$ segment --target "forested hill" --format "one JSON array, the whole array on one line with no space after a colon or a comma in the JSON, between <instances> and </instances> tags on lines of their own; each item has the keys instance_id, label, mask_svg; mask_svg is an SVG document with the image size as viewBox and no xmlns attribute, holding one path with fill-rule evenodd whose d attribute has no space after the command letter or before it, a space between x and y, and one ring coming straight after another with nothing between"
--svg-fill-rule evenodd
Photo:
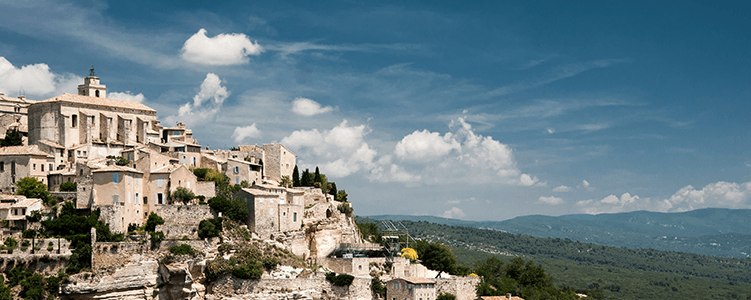
<instances>
[{"instance_id":1,"label":"forested hill","mask_svg":"<svg viewBox=\"0 0 751 300\"><path fill-rule=\"evenodd\" d=\"M567 215L556 217L537 215L525 216L503 221L486 221L478 222L427 216L384 215L368 217L377 220L400 220L423 221L440 224L490 229L513 233L520 233L538 237L567 238L571 240L611 246L635 249L649 248L668 251L676 251L726 257L749 257L751 253L751 210L745 209L733 210L729 209L709 208L679 213L664 213L641 211L613 214L585 215Z\"/></svg>"},{"instance_id":2,"label":"forested hill","mask_svg":"<svg viewBox=\"0 0 751 300\"><path fill-rule=\"evenodd\" d=\"M556 285L579 289L602 290L608 298L629 299L751 299L751 258L726 258L700 255L691 253L661 251L652 249L631 249L605 246L557 238L538 238L525 235L467 227L436 224L425 222L401 221L412 237L425 240L444 243L452 248L460 264L471 266L476 262L494 256L508 260L514 257L530 258L552 275ZM357 223L379 223L376 219L358 218Z\"/></svg>"}]
</instances>

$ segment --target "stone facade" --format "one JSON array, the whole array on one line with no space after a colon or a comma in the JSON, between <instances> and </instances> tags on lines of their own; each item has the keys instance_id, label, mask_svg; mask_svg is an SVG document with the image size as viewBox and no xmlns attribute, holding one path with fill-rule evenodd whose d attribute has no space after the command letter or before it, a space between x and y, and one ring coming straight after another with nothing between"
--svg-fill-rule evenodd
<instances>
[{"instance_id":1,"label":"stone facade","mask_svg":"<svg viewBox=\"0 0 751 300\"><path fill-rule=\"evenodd\" d=\"M215 214L208 205L165 205L160 207L155 213L165 220L165 224L156 226L156 231L162 231L167 239L179 239L186 237L193 239L198 239L197 231L199 222L202 220L214 218Z\"/></svg>"},{"instance_id":2,"label":"stone facade","mask_svg":"<svg viewBox=\"0 0 751 300\"><path fill-rule=\"evenodd\" d=\"M385 285L387 292L386 299L395 300L435 300L437 295L436 292L436 281L433 279L411 277L407 278L398 278L387 281Z\"/></svg>"},{"instance_id":3,"label":"stone facade","mask_svg":"<svg viewBox=\"0 0 751 300\"><path fill-rule=\"evenodd\" d=\"M91 171L93 174L93 204L92 208L103 207L119 207L110 211L118 215L113 215L109 219L105 218L105 223L110 223L110 229L114 232L126 232L128 224L134 223L142 225L147 215L142 198L144 182L142 173L135 169L127 167L113 165Z\"/></svg>"},{"instance_id":4,"label":"stone facade","mask_svg":"<svg viewBox=\"0 0 751 300\"><path fill-rule=\"evenodd\" d=\"M16 193L16 188L15 183L22 178L27 177L33 177L47 185L47 175L52 169L54 165L54 157L46 153L40 151L38 146L31 146L12 146L0 148L0 193Z\"/></svg>"},{"instance_id":5,"label":"stone facade","mask_svg":"<svg viewBox=\"0 0 751 300\"><path fill-rule=\"evenodd\" d=\"M291 179L294 168L296 164L296 155L279 143L274 144L263 144L264 157L263 161L264 175L266 179L277 182L280 182L282 176L286 176Z\"/></svg>"},{"instance_id":6,"label":"stone facade","mask_svg":"<svg viewBox=\"0 0 751 300\"><path fill-rule=\"evenodd\" d=\"M477 299L477 286L480 282L481 278L477 276L473 276L469 277L462 277L440 278L436 279L437 294L448 293L455 295L457 300L473 300Z\"/></svg>"},{"instance_id":7,"label":"stone facade","mask_svg":"<svg viewBox=\"0 0 751 300\"><path fill-rule=\"evenodd\" d=\"M253 164L244 160L229 158L226 162L222 163L222 167L221 171L230 178L230 184L240 184L244 181L251 185L262 184L261 169L260 165Z\"/></svg>"},{"instance_id":8,"label":"stone facade","mask_svg":"<svg viewBox=\"0 0 751 300\"><path fill-rule=\"evenodd\" d=\"M243 200L248 206L248 223L249 229L264 238L268 238L274 233L298 230L302 229L303 209L300 198L288 200L285 187L273 187L253 186L255 187L242 189L234 196Z\"/></svg>"}]
</instances>

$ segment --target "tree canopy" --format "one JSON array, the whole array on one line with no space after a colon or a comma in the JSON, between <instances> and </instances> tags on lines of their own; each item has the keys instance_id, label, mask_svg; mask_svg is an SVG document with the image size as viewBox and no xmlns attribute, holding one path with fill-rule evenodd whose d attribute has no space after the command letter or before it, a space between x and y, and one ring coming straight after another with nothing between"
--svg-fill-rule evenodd
<instances>
[{"instance_id":1,"label":"tree canopy","mask_svg":"<svg viewBox=\"0 0 751 300\"><path fill-rule=\"evenodd\" d=\"M5 138L1 139L0 140L0 147L14 146L18 146L23 145L23 135L15 128L13 128L6 131L6 133Z\"/></svg>"}]
</instances>

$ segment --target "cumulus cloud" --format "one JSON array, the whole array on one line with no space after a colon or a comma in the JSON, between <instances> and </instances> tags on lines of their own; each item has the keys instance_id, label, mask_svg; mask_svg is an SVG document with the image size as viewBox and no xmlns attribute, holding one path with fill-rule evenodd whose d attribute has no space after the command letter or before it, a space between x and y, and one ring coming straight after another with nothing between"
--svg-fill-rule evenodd
<instances>
[{"instance_id":1,"label":"cumulus cloud","mask_svg":"<svg viewBox=\"0 0 751 300\"><path fill-rule=\"evenodd\" d=\"M340 124L329 130L299 130L282 139L281 143L297 153L300 157L304 157L311 162L321 165L322 171L332 178L343 177L362 170L370 170L374 168L374 162L377 152L365 142L364 138L369 132L365 125L349 126L348 121L344 119Z\"/></svg>"},{"instance_id":2,"label":"cumulus cloud","mask_svg":"<svg viewBox=\"0 0 751 300\"><path fill-rule=\"evenodd\" d=\"M661 204L663 210L672 211L686 211L700 208L713 207L721 207L738 209L739 208L751 208L751 181L742 184L721 181L716 183L710 184L699 190L695 189L693 186L689 185L679 190L669 198L663 200Z\"/></svg>"},{"instance_id":3,"label":"cumulus cloud","mask_svg":"<svg viewBox=\"0 0 751 300\"><path fill-rule=\"evenodd\" d=\"M119 100L129 101L142 103L146 100L145 96L141 93L134 95L129 91L125 91L127 92L108 92L107 94L107 98Z\"/></svg>"},{"instance_id":4,"label":"cumulus cloud","mask_svg":"<svg viewBox=\"0 0 751 300\"><path fill-rule=\"evenodd\" d=\"M553 205L558 205L564 203L564 200L561 198L553 196L545 197L543 196L539 198L539 201L542 202Z\"/></svg>"},{"instance_id":5,"label":"cumulus cloud","mask_svg":"<svg viewBox=\"0 0 751 300\"><path fill-rule=\"evenodd\" d=\"M222 85L221 79L215 73L208 73L206 77L202 83L198 92L193 98L193 102L187 102L179 108L177 116L170 116L166 118L167 122L189 121L193 124L200 123L212 119L221 108L224 101L230 94L226 87Z\"/></svg>"},{"instance_id":6,"label":"cumulus cloud","mask_svg":"<svg viewBox=\"0 0 751 300\"><path fill-rule=\"evenodd\" d=\"M443 157L453 150L461 150L459 142L454 139L451 133L447 133L442 137L440 133L424 130L422 131L416 131L406 136L396 145L394 153L403 160L408 160L427 161L437 159Z\"/></svg>"},{"instance_id":7,"label":"cumulus cloud","mask_svg":"<svg viewBox=\"0 0 751 300\"><path fill-rule=\"evenodd\" d=\"M584 188L589 191L593 191L595 188L591 186L591 184L586 180L582 180L582 184L576 187L578 188Z\"/></svg>"},{"instance_id":8,"label":"cumulus cloud","mask_svg":"<svg viewBox=\"0 0 751 300\"><path fill-rule=\"evenodd\" d=\"M306 116L311 116L328 112L332 111L334 109L330 106L322 107L319 103L310 99L301 97L296 99L292 103L292 112L293 112L299 115Z\"/></svg>"},{"instance_id":9,"label":"cumulus cloud","mask_svg":"<svg viewBox=\"0 0 751 300\"><path fill-rule=\"evenodd\" d=\"M248 55L257 55L263 52L263 48L257 43L252 42L246 35L237 33L227 34L220 34L214 37L209 37L206 35L207 31L202 28L185 42L181 51L181 55L183 59L194 63L208 65L235 65L248 63L249 60Z\"/></svg>"},{"instance_id":10,"label":"cumulus cloud","mask_svg":"<svg viewBox=\"0 0 751 300\"><path fill-rule=\"evenodd\" d=\"M459 118L452 121L449 125L450 132L443 134L426 130L413 132L403 138L396 145L393 152L401 167L415 178L419 177L422 184L438 184L451 181L472 184L482 184L491 182L524 186L545 185L537 177L522 173L517 167L510 147L488 136L483 136L475 132L470 124L463 118ZM372 172L371 180L386 180L390 178L381 172L385 172L386 168L377 167Z\"/></svg>"},{"instance_id":11,"label":"cumulus cloud","mask_svg":"<svg viewBox=\"0 0 751 300\"><path fill-rule=\"evenodd\" d=\"M10 96L20 92L31 98L42 98L49 97L61 94L65 92L70 93L76 93L77 89L77 85L83 83L83 78L70 73L62 74L56 74L52 72L47 64L41 63L28 65L18 68L5 58L0 55L0 91Z\"/></svg>"},{"instance_id":12,"label":"cumulus cloud","mask_svg":"<svg viewBox=\"0 0 751 300\"><path fill-rule=\"evenodd\" d=\"M568 192L572 190L572 188L564 185L562 185L557 187L552 190L554 192Z\"/></svg>"},{"instance_id":13,"label":"cumulus cloud","mask_svg":"<svg viewBox=\"0 0 751 300\"><path fill-rule=\"evenodd\" d=\"M248 138L257 138L261 137L261 131L257 128L256 123L251 124L253 125L242 127L236 127L232 135L236 143L241 143L243 139Z\"/></svg>"},{"instance_id":14,"label":"cumulus cloud","mask_svg":"<svg viewBox=\"0 0 751 300\"><path fill-rule=\"evenodd\" d=\"M459 219L465 217L466 215L462 209L456 207L452 207L450 210L446 210L443 214L442 216L445 218L455 219Z\"/></svg>"}]
</instances>

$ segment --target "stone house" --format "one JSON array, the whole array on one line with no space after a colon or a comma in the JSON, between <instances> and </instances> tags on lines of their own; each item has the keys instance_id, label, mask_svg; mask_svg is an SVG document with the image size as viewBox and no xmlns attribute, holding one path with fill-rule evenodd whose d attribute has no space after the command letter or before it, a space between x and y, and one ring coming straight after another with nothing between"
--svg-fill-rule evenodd
<instances>
[{"instance_id":1,"label":"stone house","mask_svg":"<svg viewBox=\"0 0 751 300\"><path fill-rule=\"evenodd\" d=\"M263 170L265 179L277 182L281 182L281 177L286 176L291 179L294 168L296 164L296 155L280 143L273 144L264 144L263 147L264 154L263 165Z\"/></svg>"},{"instance_id":2,"label":"stone house","mask_svg":"<svg viewBox=\"0 0 751 300\"><path fill-rule=\"evenodd\" d=\"M166 196L176 191L179 186L185 188L196 194L196 189L198 185L197 177L186 166L179 164L175 165L170 165L153 170L150 173L148 187L149 191L149 195L154 195L154 204L159 205L169 204Z\"/></svg>"},{"instance_id":3,"label":"stone house","mask_svg":"<svg viewBox=\"0 0 751 300\"><path fill-rule=\"evenodd\" d=\"M4 195L0 200L0 219L9 221L9 228L17 228L26 229L26 216L30 216L33 211L39 211L42 207L42 200L35 198L27 198L21 195Z\"/></svg>"},{"instance_id":4,"label":"stone house","mask_svg":"<svg viewBox=\"0 0 751 300\"><path fill-rule=\"evenodd\" d=\"M38 146L40 151L44 152L54 157L54 164L55 170L60 170L70 163L74 162L69 159L68 153L63 146L53 142L44 140L40 140L42 141L38 141L36 145Z\"/></svg>"},{"instance_id":5,"label":"stone house","mask_svg":"<svg viewBox=\"0 0 751 300\"><path fill-rule=\"evenodd\" d=\"M28 107L37 101L27 99L23 96L15 97L9 97L2 93L0 93L0 135L4 137L5 133L12 128L19 130L24 136L28 136Z\"/></svg>"},{"instance_id":6,"label":"stone house","mask_svg":"<svg viewBox=\"0 0 751 300\"><path fill-rule=\"evenodd\" d=\"M145 184L143 181L143 173L135 169L129 167L113 165L109 165L98 169L92 169L93 185L93 202L92 209L102 208L102 216L110 226L114 232L126 232L129 223L143 224L144 220L147 216L146 208L143 202L143 188Z\"/></svg>"},{"instance_id":7,"label":"stone house","mask_svg":"<svg viewBox=\"0 0 751 300\"><path fill-rule=\"evenodd\" d=\"M298 230L302 227L303 212L302 199L301 194L293 193L287 193L287 189L283 187L259 186L257 185L250 188L243 188L235 194L235 197L243 200L248 206L248 219L247 223L250 230L254 232L263 238L268 238L275 233L286 232Z\"/></svg>"},{"instance_id":8,"label":"stone house","mask_svg":"<svg viewBox=\"0 0 751 300\"><path fill-rule=\"evenodd\" d=\"M437 295L435 286L436 282L434 279L413 277L408 277L406 278L396 278L386 282L386 288L387 292L386 299L391 300L435 300Z\"/></svg>"},{"instance_id":9,"label":"stone house","mask_svg":"<svg viewBox=\"0 0 751 300\"><path fill-rule=\"evenodd\" d=\"M77 175L75 171L71 168L65 168L61 170L56 170L49 173L47 177L48 179L48 190L52 192L60 192L60 185L65 182L76 182Z\"/></svg>"},{"instance_id":10,"label":"stone house","mask_svg":"<svg viewBox=\"0 0 751 300\"><path fill-rule=\"evenodd\" d=\"M15 183L22 178L27 177L33 177L47 185L47 174L53 170L54 161L54 157L39 150L38 146L33 145L31 146L12 146L0 148L0 193L16 193L16 188Z\"/></svg>"},{"instance_id":11,"label":"stone house","mask_svg":"<svg viewBox=\"0 0 751 300\"><path fill-rule=\"evenodd\" d=\"M247 181L249 185L259 184L262 183L261 170L261 165L251 163L247 161L240 159L228 158L222 165L221 172L230 178L230 184L239 184L243 181Z\"/></svg>"}]
</instances>

